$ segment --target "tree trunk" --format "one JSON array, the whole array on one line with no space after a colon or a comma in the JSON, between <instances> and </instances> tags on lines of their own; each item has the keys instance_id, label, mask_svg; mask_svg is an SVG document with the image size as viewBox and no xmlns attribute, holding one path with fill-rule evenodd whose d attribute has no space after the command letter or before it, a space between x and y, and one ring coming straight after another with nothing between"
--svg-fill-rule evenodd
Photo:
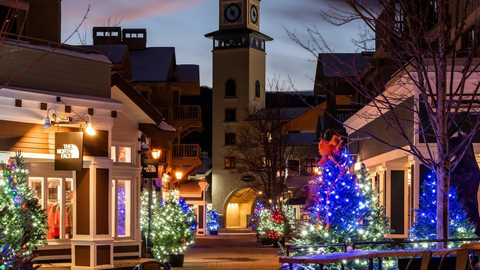
<instances>
[{"instance_id":1,"label":"tree trunk","mask_svg":"<svg viewBox=\"0 0 480 270\"><path fill-rule=\"evenodd\" d=\"M437 219L436 223L437 235L437 239L449 239L449 196L448 198L450 183L450 170L445 165L441 165L436 168L437 186ZM437 244L437 248L448 248L447 242L440 242Z\"/></svg>"}]
</instances>

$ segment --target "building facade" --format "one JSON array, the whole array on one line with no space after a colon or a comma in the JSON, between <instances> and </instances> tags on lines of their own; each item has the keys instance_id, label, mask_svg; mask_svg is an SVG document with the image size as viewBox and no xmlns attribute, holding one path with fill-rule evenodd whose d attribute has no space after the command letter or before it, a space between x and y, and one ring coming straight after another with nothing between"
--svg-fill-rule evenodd
<instances>
[{"instance_id":1,"label":"building facade","mask_svg":"<svg viewBox=\"0 0 480 270\"><path fill-rule=\"evenodd\" d=\"M263 108L265 103L266 42L273 39L260 32L260 0L245 0L239 1L219 0L219 30L205 35L208 38L212 39L213 47L213 113L212 126L213 130L212 145L212 200L213 206L223 218L222 223L229 218L226 214L229 203L243 203L247 205L244 211L237 211L236 216L231 218L242 221L241 226L239 222L237 227L246 227L246 214L251 212L251 207L257 194L246 195L242 198L238 197L243 188L242 182L232 176L229 170L235 163L235 157L227 156L228 140L235 142L235 133L242 127L248 109L252 107Z\"/></svg>"}]
</instances>

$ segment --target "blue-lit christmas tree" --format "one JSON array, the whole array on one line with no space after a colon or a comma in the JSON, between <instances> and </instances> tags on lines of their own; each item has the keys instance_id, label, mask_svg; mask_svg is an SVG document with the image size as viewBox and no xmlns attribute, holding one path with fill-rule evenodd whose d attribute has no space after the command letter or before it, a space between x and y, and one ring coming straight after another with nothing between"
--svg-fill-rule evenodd
<instances>
[{"instance_id":1,"label":"blue-lit christmas tree","mask_svg":"<svg viewBox=\"0 0 480 270\"><path fill-rule=\"evenodd\" d=\"M318 147L323 157L319 164L318 177L309 183L309 197L308 202L309 220L300 229L301 238L295 240L294 244L298 246L340 243L348 243L370 241L382 241L385 234L390 232L388 225L388 219L385 215L384 207L379 204L378 198L379 194L375 194L371 187L371 182L368 171L363 165L358 173L350 172L353 162L348 151L339 149L340 142L337 142L336 149L330 149L330 152L321 151L322 144ZM310 254L327 253L337 251L344 251L339 248L311 248L303 250L299 253ZM322 140L323 146L328 143Z\"/></svg>"},{"instance_id":2,"label":"blue-lit christmas tree","mask_svg":"<svg viewBox=\"0 0 480 270\"><path fill-rule=\"evenodd\" d=\"M220 228L220 222L219 218L218 213L216 210L212 209L207 212L207 229L210 235L217 235Z\"/></svg>"},{"instance_id":3,"label":"blue-lit christmas tree","mask_svg":"<svg viewBox=\"0 0 480 270\"><path fill-rule=\"evenodd\" d=\"M436 239L436 219L437 197L436 190L437 190L435 174L432 172L423 183L422 187L422 191L419 197L419 209L415 209L415 221L410 232L410 239L415 240ZM477 238L474 225L469 219L462 205L458 199L455 188L451 187L449 194L449 218L450 222L449 233L451 239L473 238ZM422 243L411 245L415 248L430 248L435 246L435 243ZM448 247L459 247L464 242L451 242Z\"/></svg>"}]
</instances>

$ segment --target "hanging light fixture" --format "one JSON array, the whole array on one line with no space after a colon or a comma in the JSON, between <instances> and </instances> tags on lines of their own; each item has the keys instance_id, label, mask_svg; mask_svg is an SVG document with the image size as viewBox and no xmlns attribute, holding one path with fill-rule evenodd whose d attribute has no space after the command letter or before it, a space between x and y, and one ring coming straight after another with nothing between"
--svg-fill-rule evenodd
<instances>
[{"instance_id":1,"label":"hanging light fixture","mask_svg":"<svg viewBox=\"0 0 480 270\"><path fill-rule=\"evenodd\" d=\"M50 111L53 111L53 117L54 115L56 120L57 118L61 121L62 121L61 123L67 122L71 122L74 120L70 117L61 118L54 108L49 108L47 111L47 115L45 119L45 124L44 122L43 128L46 129L50 128L52 123L49 116L50 116Z\"/></svg>"},{"instance_id":2,"label":"hanging light fixture","mask_svg":"<svg viewBox=\"0 0 480 270\"><path fill-rule=\"evenodd\" d=\"M87 126L86 131L87 134L92 135L92 136L96 134L96 132L93 128L92 125L92 121L91 117L88 113L83 115L84 116L88 116Z\"/></svg>"}]
</instances>

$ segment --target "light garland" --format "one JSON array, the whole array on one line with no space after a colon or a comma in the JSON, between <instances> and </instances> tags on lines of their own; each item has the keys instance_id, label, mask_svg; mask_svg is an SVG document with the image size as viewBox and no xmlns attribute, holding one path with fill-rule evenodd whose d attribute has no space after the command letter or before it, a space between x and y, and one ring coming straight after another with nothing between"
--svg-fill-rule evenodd
<instances>
[{"instance_id":1,"label":"light garland","mask_svg":"<svg viewBox=\"0 0 480 270\"><path fill-rule=\"evenodd\" d=\"M213 209L214 210L209 210L207 213L207 230L210 232L215 231L213 232L218 232L218 231L220 228L220 222L219 218L218 213L217 211Z\"/></svg>"},{"instance_id":2,"label":"light garland","mask_svg":"<svg viewBox=\"0 0 480 270\"><path fill-rule=\"evenodd\" d=\"M186 202L184 198L178 198L178 191L172 191L164 201L160 201L154 192L153 197L151 211L151 229L150 238L153 246L152 251L155 259L162 261L166 255L175 254L182 254L186 250L188 246L194 243L195 231L197 227L196 214ZM148 191L143 190L141 200L141 225L144 235L148 230Z\"/></svg>"},{"instance_id":3,"label":"light garland","mask_svg":"<svg viewBox=\"0 0 480 270\"><path fill-rule=\"evenodd\" d=\"M33 251L46 244L47 218L46 211L42 209L32 191L27 184L28 170L24 169L23 163L23 159L18 153L15 158L15 163L0 164L1 169L0 180L0 197L0 264L6 268L20 269L33 266Z\"/></svg>"},{"instance_id":4,"label":"light garland","mask_svg":"<svg viewBox=\"0 0 480 270\"><path fill-rule=\"evenodd\" d=\"M436 209L437 205L436 198L436 190L437 188L435 175L433 171L424 181L422 187L422 191L419 197L419 209L415 209L416 217L411 230L409 231L411 240L417 240L436 239ZM469 238L477 238L474 225L469 219L466 213L462 208L462 204L459 202L455 187L451 187L449 195L449 218L450 222L449 229L450 238L454 239ZM433 248L437 243L417 243L410 246L413 248ZM465 242L451 242L448 247L451 248L458 247Z\"/></svg>"}]
</instances>

